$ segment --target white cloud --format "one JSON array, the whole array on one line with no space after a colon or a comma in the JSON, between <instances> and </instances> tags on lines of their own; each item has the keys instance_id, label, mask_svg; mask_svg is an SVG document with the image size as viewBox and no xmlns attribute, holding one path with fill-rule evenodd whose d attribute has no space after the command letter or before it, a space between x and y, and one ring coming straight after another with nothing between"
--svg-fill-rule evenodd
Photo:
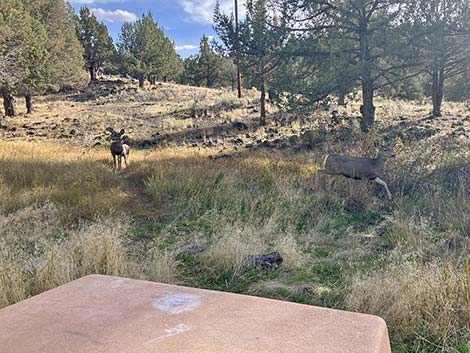
<instances>
[{"instance_id":1,"label":"white cloud","mask_svg":"<svg viewBox=\"0 0 470 353\"><path fill-rule=\"evenodd\" d=\"M119 10L105 10L101 8L93 8L89 10L100 20L104 20L110 22L130 22L134 21L138 18L137 17L134 13L123 10L117 9Z\"/></svg>"},{"instance_id":2,"label":"white cloud","mask_svg":"<svg viewBox=\"0 0 470 353\"><path fill-rule=\"evenodd\" d=\"M198 23L207 24L213 24L213 19L214 11L216 4L216 0L179 0L182 7L185 12L189 15L191 20ZM220 7L223 12L229 14L234 11L234 0L220 0ZM239 7L239 13L241 17L245 11L245 0L240 0L238 5Z\"/></svg>"},{"instance_id":3,"label":"white cloud","mask_svg":"<svg viewBox=\"0 0 470 353\"><path fill-rule=\"evenodd\" d=\"M199 47L196 45L187 44L183 45L175 45L175 49L176 51L189 50L197 49Z\"/></svg>"},{"instance_id":4,"label":"white cloud","mask_svg":"<svg viewBox=\"0 0 470 353\"><path fill-rule=\"evenodd\" d=\"M129 0L73 0L70 2L77 4L82 4L86 5L95 4L99 4L116 3L123 3Z\"/></svg>"}]
</instances>

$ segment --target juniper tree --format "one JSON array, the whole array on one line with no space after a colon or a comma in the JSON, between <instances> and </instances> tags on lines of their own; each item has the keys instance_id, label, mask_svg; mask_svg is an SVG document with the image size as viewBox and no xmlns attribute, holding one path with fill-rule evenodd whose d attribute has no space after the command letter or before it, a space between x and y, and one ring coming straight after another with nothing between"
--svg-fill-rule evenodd
<instances>
[{"instance_id":1,"label":"juniper tree","mask_svg":"<svg viewBox=\"0 0 470 353\"><path fill-rule=\"evenodd\" d=\"M104 64L114 56L115 48L111 37L105 24L98 22L95 15L85 6L80 9L79 26L77 29L78 36L84 48L84 57L91 81L96 81L96 73L98 69L102 68Z\"/></svg>"},{"instance_id":2,"label":"juniper tree","mask_svg":"<svg viewBox=\"0 0 470 353\"><path fill-rule=\"evenodd\" d=\"M169 80L177 77L180 66L180 62L179 57L176 53L173 42L168 39L162 28L160 28L150 12L149 12L133 23L125 23L121 29L120 40L118 46L122 72L138 79L140 88L144 86L144 82L152 76L158 79Z\"/></svg>"},{"instance_id":3,"label":"juniper tree","mask_svg":"<svg viewBox=\"0 0 470 353\"><path fill-rule=\"evenodd\" d=\"M208 37L204 35L201 39L198 53L187 58L183 62L184 67L181 79L181 83L198 86L213 87L222 87L233 86L236 79L235 67L231 60L218 53L219 48L217 46L215 42L210 42Z\"/></svg>"},{"instance_id":4,"label":"juniper tree","mask_svg":"<svg viewBox=\"0 0 470 353\"><path fill-rule=\"evenodd\" d=\"M19 88L18 93L25 95L27 111L32 112L32 95L42 93L48 88L55 90L79 85L85 83L82 71L84 65L83 58L83 49L77 38L74 25L76 16L70 5L62 0L23 0L25 9L34 20L33 43L29 47L25 64L28 68L27 74Z\"/></svg>"},{"instance_id":5,"label":"juniper tree","mask_svg":"<svg viewBox=\"0 0 470 353\"><path fill-rule=\"evenodd\" d=\"M21 0L3 0L0 5L0 89L3 99L4 108L6 116L12 116L16 115L14 94L16 90L28 73L28 69L25 64L27 56L27 50L29 45L33 44L34 35L33 30L33 20L25 10Z\"/></svg>"},{"instance_id":6,"label":"juniper tree","mask_svg":"<svg viewBox=\"0 0 470 353\"><path fill-rule=\"evenodd\" d=\"M17 92L25 97L27 113L31 113L33 109L33 105L32 98L34 94L41 94L46 90L51 78L51 67L49 61L49 54L47 50L47 33L44 26L37 19L31 18L31 29L33 36L28 39L23 43L24 47L22 57L22 63L23 73L22 78L17 85Z\"/></svg>"}]
</instances>

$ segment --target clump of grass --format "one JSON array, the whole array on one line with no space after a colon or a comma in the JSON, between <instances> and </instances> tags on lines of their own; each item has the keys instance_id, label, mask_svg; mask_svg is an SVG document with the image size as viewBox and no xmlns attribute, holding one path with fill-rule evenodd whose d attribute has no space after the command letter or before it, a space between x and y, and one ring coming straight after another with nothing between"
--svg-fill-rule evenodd
<instances>
[{"instance_id":1,"label":"clump of grass","mask_svg":"<svg viewBox=\"0 0 470 353\"><path fill-rule=\"evenodd\" d=\"M26 298L29 294L28 281L29 279L18 258L18 252L11 249L0 244L0 308L17 302Z\"/></svg>"},{"instance_id":2,"label":"clump of grass","mask_svg":"<svg viewBox=\"0 0 470 353\"><path fill-rule=\"evenodd\" d=\"M242 107L243 105L243 101L238 98L235 94L227 93L222 93L218 98L214 106L214 109L221 111L227 111L237 109Z\"/></svg>"},{"instance_id":3,"label":"clump of grass","mask_svg":"<svg viewBox=\"0 0 470 353\"><path fill-rule=\"evenodd\" d=\"M60 236L63 231L63 224L61 221L61 210L53 202L47 202L39 207L29 206L7 215L0 215L0 234L2 234L2 241L11 245L15 244L24 248L24 244L30 244L39 241L48 240Z\"/></svg>"},{"instance_id":4,"label":"clump of grass","mask_svg":"<svg viewBox=\"0 0 470 353\"><path fill-rule=\"evenodd\" d=\"M283 266L289 268L289 269L302 267L307 261L306 255L304 251L299 243L294 237L293 233L289 233L275 240L273 248L280 253L283 258Z\"/></svg>"},{"instance_id":5,"label":"clump of grass","mask_svg":"<svg viewBox=\"0 0 470 353\"><path fill-rule=\"evenodd\" d=\"M173 251L166 250L158 250L154 249L150 254L150 258L146 265L144 269L146 278L153 281L165 283L173 283L177 282L180 272L179 267L180 263L177 257L177 253Z\"/></svg>"},{"instance_id":6,"label":"clump of grass","mask_svg":"<svg viewBox=\"0 0 470 353\"><path fill-rule=\"evenodd\" d=\"M225 271L229 271L236 274L241 272L242 269L249 264L249 258L266 250L265 241L261 238L259 233L248 230L238 226L229 226L222 229L219 236L213 243L205 256L204 262L207 267L221 272Z\"/></svg>"},{"instance_id":7,"label":"clump of grass","mask_svg":"<svg viewBox=\"0 0 470 353\"><path fill-rule=\"evenodd\" d=\"M66 237L60 240L42 240L41 249L34 245L35 251L27 249L20 249L10 246L4 242L0 242L0 305L7 305L43 291L60 285L89 274L130 275L131 263L123 242L128 230L128 224L110 219L111 220L98 220L93 223L84 225L75 231L69 231Z\"/></svg>"},{"instance_id":8,"label":"clump of grass","mask_svg":"<svg viewBox=\"0 0 470 353\"><path fill-rule=\"evenodd\" d=\"M345 303L347 309L381 316L385 319L391 331L394 341L405 342L411 338L438 343L446 353L453 351L448 345L452 342L468 339L470 335L470 328L468 324L470 320L470 260L468 257L460 267L449 262L421 264L415 260L388 266L380 271L365 274L361 273L352 276L347 290L348 294Z\"/></svg>"}]
</instances>

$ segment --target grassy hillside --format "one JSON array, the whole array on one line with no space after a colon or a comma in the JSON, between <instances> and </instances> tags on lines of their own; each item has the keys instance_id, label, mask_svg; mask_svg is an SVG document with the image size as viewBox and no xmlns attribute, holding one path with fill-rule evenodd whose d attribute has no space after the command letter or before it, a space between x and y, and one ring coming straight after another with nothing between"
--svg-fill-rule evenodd
<instances>
[{"instance_id":1,"label":"grassy hillside","mask_svg":"<svg viewBox=\"0 0 470 353\"><path fill-rule=\"evenodd\" d=\"M35 114L2 120L0 151L0 307L90 273L112 274L248 294L381 315L388 323L395 352L470 352L470 142L470 113L464 104L446 106L447 118L428 120L429 104L379 100L377 131L369 136L360 136L357 123L358 104L351 101L347 108L333 107L304 118L276 113L275 107L270 107L270 126L256 128L256 92L250 93L240 102L229 92L164 84L136 92L127 82L109 82L70 94L40 97ZM343 151L356 155L374 155L374 142L397 137L396 159L387 164L385 175L395 199L388 202L381 187L371 183L316 175L327 151ZM132 144L129 168L114 175L104 130L108 126L127 128ZM277 271L259 270L249 260L252 255L278 250L284 258L283 266Z\"/></svg>"}]
</instances>

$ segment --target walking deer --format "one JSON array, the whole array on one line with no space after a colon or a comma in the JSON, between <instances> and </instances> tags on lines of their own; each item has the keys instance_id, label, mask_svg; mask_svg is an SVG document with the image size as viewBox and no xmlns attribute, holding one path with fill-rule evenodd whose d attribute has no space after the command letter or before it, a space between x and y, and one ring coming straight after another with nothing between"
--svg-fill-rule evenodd
<instances>
[{"instance_id":1,"label":"walking deer","mask_svg":"<svg viewBox=\"0 0 470 353\"><path fill-rule=\"evenodd\" d=\"M371 180L384 187L389 199L393 198L387 184L380 176L382 175L386 160L390 158L394 158L393 148L396 142L392 142L390 145L382 147L377 157L375 158L365 158L353 157L345 155L326 155L324 162L324 169L319 171L318 174L337 175L341 175L351 179L364 180Z\"/></svg>"},{"instance_id":2,"label":"walking deer","mask_svg":"<svg viewBox=\"0 0 470 353\"><path fill-rule=\"evenodd\" d=\"M123 128L120 132L116 132L113 128L109 127L105 130L110 136L112 142L110 146L110 150L113 157L114 167L115 172L121 169L121 162L123 157L126 168L128 167L128 159L130 148L128 144L124 143L125 137L124 135L125 131Z\"/></svg>"}]
</instances>

